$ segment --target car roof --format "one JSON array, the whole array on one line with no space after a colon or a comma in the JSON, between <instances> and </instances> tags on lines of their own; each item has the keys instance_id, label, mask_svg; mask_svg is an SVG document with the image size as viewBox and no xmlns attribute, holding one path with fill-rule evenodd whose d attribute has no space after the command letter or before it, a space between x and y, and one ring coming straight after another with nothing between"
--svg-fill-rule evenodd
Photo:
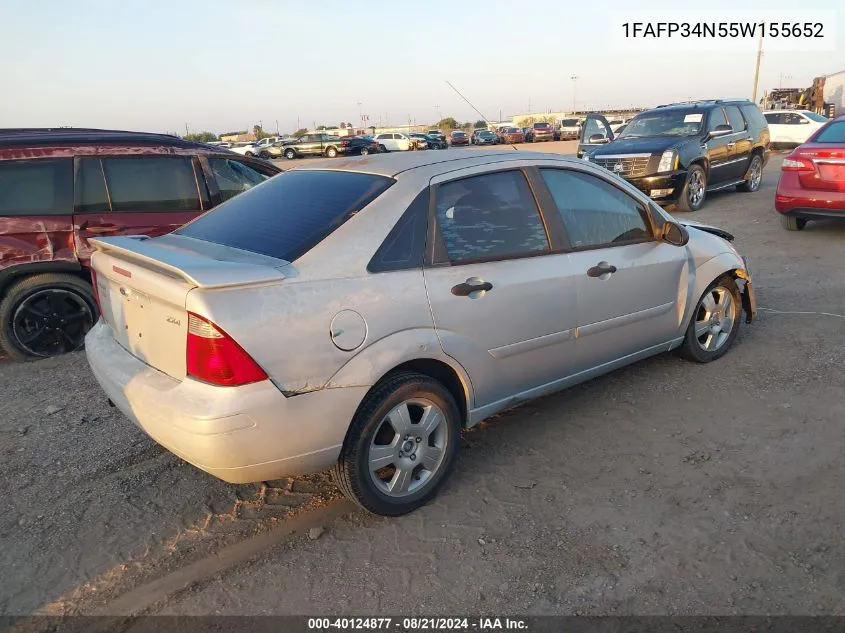
<instances>
[{"instance_id":1,"label":"car roof","mask_svg":"<svg viewBox=\"0 0 845 633\"><path fill-rule=\"evenodd\" d=\"M724 105L741 105L754 104L749 99L717 99L715 100L702 100L676 103L659 105L644 112L650 112L656 110L689 109L697 109L695 108L706 109L713 108Z\"/></svg>"},{"instance_id":2,"label":"car roof","mask_svg":"<svg viewBox=\"0 0 845 633\"><path fill-rule=\"evenodd\" d=\"M505 150L447 150L423 152L407 152L383 154L372 154L365 157L352 157L333 160L327 163L297 166L295 170L328 170L349 171L391 177L396 177L405 172L426 167L442 166L444 172L489 163L491 158L498 160L509 158L517 160L534 159L558 159L562 161L583 164L581 160L574 157L548 153L516 150L509 148Z\"/></svg>"},{"instance_id":3,"label":"car roof","mask_svg":"<svg viewBox=\"0 0 845 633\"><path fill-rule=\"evenodd\" d=\"M64 145L68 144L81 145L94 145L100 143L114 143L154 145L161 145L184 148L209 149L219 151L218 147L185 140L178 137L166 134L117 130L109 130L90 128L0 128L0 147Z\"/></svg>"}]
</instances>

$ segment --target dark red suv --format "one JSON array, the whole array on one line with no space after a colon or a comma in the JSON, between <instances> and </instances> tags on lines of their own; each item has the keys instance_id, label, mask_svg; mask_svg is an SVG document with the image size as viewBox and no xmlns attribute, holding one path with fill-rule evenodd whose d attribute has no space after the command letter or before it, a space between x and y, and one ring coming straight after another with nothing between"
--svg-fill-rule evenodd
<instances>
[{"instance_id":1,"label":"dark red suv","mask_svg":"<svg viewBox=\"0 0 845 633\"><path fill-rule=\"evenodd\" d=\"M85 334L98 317L87 265L91 253L86 238L126 234L155 236L168 233L211 208L282 171L269 163L232 153L225 149L186 141L174 136L133 132L68 128L60 129L0 129L0 346L14 359L54 356L82 347Z\"/></svg>"}]
</instances>

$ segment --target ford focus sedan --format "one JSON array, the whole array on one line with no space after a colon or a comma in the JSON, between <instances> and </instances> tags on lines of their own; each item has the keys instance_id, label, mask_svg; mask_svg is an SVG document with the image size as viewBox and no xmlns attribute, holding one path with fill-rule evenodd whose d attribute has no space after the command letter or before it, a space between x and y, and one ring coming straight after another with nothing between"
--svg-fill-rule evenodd
<instances>
[{"instance_id":1,"label":"ford focus sedan","mask_svg":"<svg viewBox=\"0 0 845 633\"><path fill-rule=\"evenodd\" d=\"M370 512L398 516L432 499L456 463L461 430L521 401L553 392L655 354L675 350L691 361L708 362L725 355L736 338L743 312L750 323L755 311L750 275L729 234L700 224L681 225L632 186L607 171L576 159L511 150L501 151L414 153L343 160L286 172L246 192L170 234L154 238L128 237L96 239L92 262L101 318L85 339L88 361L107 398L158 443L208 473L232 483L254 482L331 469L343 492Z\"/></svg>"}]
</instances>

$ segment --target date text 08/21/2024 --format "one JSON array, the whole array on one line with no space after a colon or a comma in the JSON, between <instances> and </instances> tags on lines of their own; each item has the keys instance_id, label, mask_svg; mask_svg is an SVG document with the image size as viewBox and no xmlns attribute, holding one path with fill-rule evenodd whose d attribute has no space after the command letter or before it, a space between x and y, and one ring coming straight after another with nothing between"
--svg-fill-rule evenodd
<instances>
[{"instance_id":1,"label":"date text 08/21/2024","mask_svg":"<svg viewBox=\"0 0 845 633\"><path fill-rule=\"evenodd\" d=\"M368 617L322 618L309 618L307 622L308 631L348 631L371 630L412 631L430 631L475 630L484 631L527 630L527 623L523 619L513 618L481 617L477 618L455 617Z\"/></svg>"}]
</instances>

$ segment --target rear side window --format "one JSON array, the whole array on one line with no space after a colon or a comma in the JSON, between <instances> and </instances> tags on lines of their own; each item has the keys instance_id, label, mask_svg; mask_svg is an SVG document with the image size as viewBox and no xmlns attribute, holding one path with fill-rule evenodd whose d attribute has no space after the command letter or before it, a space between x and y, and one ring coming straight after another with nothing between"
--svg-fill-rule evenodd
<instances>
[{"instance_id":1,"label":"rear side window","mask_svg":"<svg viewBox=\"0 0 845 633\"><path fill-rule=\"evenodd\" d=\"M768 124L781 124L784 116L780 113L768 113L764 115L765 119Z\"/></svg>"},{"instance_id":2,"label":"rear side window","mask_svg":"<svg viewBox=\"0 0 845 633\"><path fill-rule=\"evenodd\" d=\"M466 178L444 184L438 187L436 201L436 219L440 237L447 253L435 255L438 261L445 259L453 263L521 256L549 250L549 244L546 232L535 201L524 175L519 171L505 171Z\"/></svg>"},{"instance_id":3,"label":"rear side window","mask_svg":"<svg viewBox=\"0 0 845 633\"><path fill-rule=\"evenodd\" d=\"M266 180L268 176L262 174L241 162L236 160L225 158L209 158L208 163L217 183L222 203Z\"/></svg>"},{"instance_id":4,"label":"rear side window","mask_svg":"<svg viewBox=\"0 0 845 633\"><path fill-rule=\"evenodd\" d=\"M294 261L320 242L390 186L394 180L382 176L351 172L325 170L288 171L272 178L262 185L239 195L178 230L178 234L288 261Z\"/></svg>"},{"instance_id":5,"label":"rear side window","mask_svg":"<svg viewBox=\"0 0 845 633\"><path fill-rule=\"evenodd\" d=\"M813 141L819 143L845 143L845 122L835 122L821 129Z\"/></svg>"},{"instance_id":6,"label":"rear side window","mask_svg":"<svg viewBox=\"0 0 845 633\"><path fill-rule=\"evenodd\" d=\"M196 178L191 158L183 156L133 156L103 158L102 163L114 212L168 212L201 210Z\"/></svg>"},{"instance_id":7,"label":"rear side window","mask_svg":"<svg viewBox=\"0 0 845 633\"><path fill-rule=\"evenodd\" d=\"M73 211L73 164L71 158L65 159L45 159L18 161L0 161L0 216L51 215L70 215Z\"/></svg>"}]
</instances>

